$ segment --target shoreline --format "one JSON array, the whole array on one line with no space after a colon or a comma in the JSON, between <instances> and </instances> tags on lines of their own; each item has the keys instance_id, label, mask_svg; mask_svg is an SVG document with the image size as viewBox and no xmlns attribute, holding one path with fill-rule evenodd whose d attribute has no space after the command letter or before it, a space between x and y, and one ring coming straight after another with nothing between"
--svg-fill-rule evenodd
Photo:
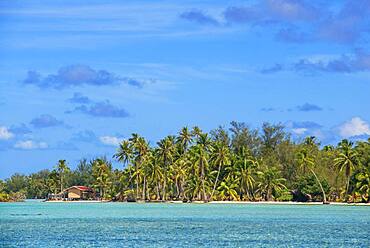
<instances>
[{"instance_id":1,"label":"shoreline","mask_svg":"<svg viewBox=\"0 0 370 248\"><path fill-rule=\"evenodd\" d=\"M189 202L175 201L153 202L146 202L142 201L132 202L123 202L101 201L94 200L90 201L41 201L47 203L126 203L130 204L134 203L141 204L151 203L160 204L186 204L184 205L191 204L223 204L228 205L226 204L237 205L302 205L311 206L316 205L349 206L370 206L370 203L356 203L334 202L329 202L329 204L323 204L323 202L285 202L263 201L258 202L246 201L213 201L209 202L197 201Z\"/></svg>"}]
</instances>

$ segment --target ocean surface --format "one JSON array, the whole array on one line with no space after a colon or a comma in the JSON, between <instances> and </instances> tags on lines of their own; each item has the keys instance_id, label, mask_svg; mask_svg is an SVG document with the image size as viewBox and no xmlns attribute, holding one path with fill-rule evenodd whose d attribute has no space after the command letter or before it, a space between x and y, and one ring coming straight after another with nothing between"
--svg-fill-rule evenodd
<instances>
[{"instance_id":1,"label":"ocean surface","mask_svg":"<svg viewBox=\"0 0 370 248\"><path fill-rule=\"evenodd\" d=\"M0 247L370 247L370 206L342 206L324 205L306 206L282 205L216 204L164 204L110 203L46 203L34 201L20 203L0 203Z\"/></svg>"}]
</instances>

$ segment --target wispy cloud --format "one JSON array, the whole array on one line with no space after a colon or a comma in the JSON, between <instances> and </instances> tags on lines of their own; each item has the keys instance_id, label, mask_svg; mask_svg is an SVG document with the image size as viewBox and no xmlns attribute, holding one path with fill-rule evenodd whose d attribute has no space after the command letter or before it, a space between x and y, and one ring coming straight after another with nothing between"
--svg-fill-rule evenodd
<instances>
[{"instance_id":1,"label":"wispy cloud","mask_svg":"<svg viewBox=\"0 0 370 248\"><path fill-rule=\"evenodd\" d=\"M360 50L359 49L356 53L351 56L343 55L339 58L326 61L319 60L317 61L312 61L308 59L302 59L293 65L294 70L306 72L310 73L317 72L324 72L347 73L352 73L364 71L370 71L370 54Z\"/></svg>"},{"instance_id":2,"label":"wispy cloud","mask_svg":"<svg viewBox=\"0 0 370 248\"><path fill-rule=\"evenodd\" d=\"M312 134L316 131L314 130L318 130L323 127L319 124L315 122L309 121L305 121L303 122L292 122L292 124L291 129L294 134L299 135L305 135ZM317 134L317 131L316 132Z\"/></svg>"},{"instance_id":3,"label":"wispy cloud","mask_svg":"<svg viewBox=\"0 0 370 248\"><path fill-rule=\"evenodd\" d=\"M295 108L299 111L305 112L316 111L322 111L323 109L319 106L314 104L308 103L304 103L303 105L299 105Z\"/></svg>"},{"instance_id":4,"label":"wispy cloud","mask_svg":"<svg viewBox=\"0 0 370 248\"><path fill-rule=\"evenodd\" d=\"M19 142L15 143L14 148L19 149L25 150L42 149L46 149L48 148L48 144L45 142L38 142L30 140L27 140L23 141L17 141Z\"/></svg>"},{"instance_id":5,"label":"wispy cloud","mask_svg":"<svg viewBox=\"0 0 370 248\"><path fill-rule=\"evenodd\" d=\"M0 126L0 140L8 140L14 137L14 135L8 128L4 126Z\"/></svg>"},{"instance_id":6,"label":"wispy cloud","mask_svg":"<svg viewBox=\"0 0 370 248\"><path fill-rule=\"evenodd\" d=\"M17 134L22 134L20 135L32 133L31 129L26 125L26 124L22 123L18 125L12 125L9 129L12 133Z\"/></svg>"},{"instance_id":7,"label":"wispy cloud","mask_svg":"<svg viewBox=\"0 0 370 248\"><path fill-rule=\"evenodd\" d=\"M77 107L72 111L67 111L67 113L76 112L80 112L91 116L98 117L102 117L121 118L125 118L129 117L129 113L125 109L111 104L110 101L107 100L103 102L98 102L91 105L81 105Z\"/></svg>"},{"instance_id":8,"label":"wispy cloud","mask_svg":"<svg viewBox=\"0 0 370 248\"><path fill-rule=\"evenodd\" d=\"M26 78L23 81L24 84L34 85L44 89L47 88L62 89L76 86L89 85L97 86L112 85L120 84L122 83L141 88L146 82L145 80L141 80L129 77L125 77L119 76L105 70L96 70L86 65L71 65L69 66L61 67L56 74L50 74L43 77L38 71L29 71ZM149 80L152 82L154 80Z\"/></svg>"},{"instance_id":9,"label":"wispy cloud","mask_svg":"<svg viewBox=\"0 0 370 248\"><path fill-rule=\"evenodd\" d=\"M277 111L277 109L272 107L265 107L260 109L262 110L260 111L267 112L272 112Z\"/></svg>"},{"instance_id":10,"label":"wispy cloud","mask_svg":"<svg viewBox=\"0 0 370 248\"><path fill-rule=\"evenodd\" d=\"M85 130L73 134L72 139L72 141L81 142L85 142L89 143L97 141L97 137L93 131L89 130Z\"/></svg>"},{"instance_id":11,"label":"wispy cloud","mask_svg":"<svg viewBox=\"0 0 370 248\"><path fill-rule=\"evenodd\" d=\"M180 18L185 19L189 21L195 22L200 24L209 25L213 25L218 26L220 23L214 18L209 15L208 15L201 10L194 9L194 10L187 11L180 14Z\"/></svg>"},{"instance_id":12,"label":"wispy cloud","mask_svg":"<svg viewBox=\"0 0 370 248\"><path fill-rule=\"evenodd\" d=\"M75 92L72 97L68 99L69 102L74 103L83 104L87 104L91 102L91 101L88 97L83 95L83 94L79 92Z\"/></svg>"},{"instance_id":13,"label":"wispy cloud","mask_svg":"<svg viewBox=\"0 0 370 248\"><path fill-rule=\"evenodd\" d=\"M351 73L366 72L370 72L370 53L363 50L357 49L353 54L333 55L329 58L316 58L313 56L306 58L301 58L295 62L287 65L277 64L260 70L260 73L265 74L269 74L276 73L282 71L290 71L299 72L305 75L311 76L320 73L345 73L349 74Z\"/></svg>"},{"instance_id":14,"label":"wispy cloud","mask_svg":"<svg viewBox=\"0 0 370 248\"><path fill-rule=\"evenodd\" d=\"M309 41L320 41L340 43L348 43L352 44L368 36L368 28L370 21L368 17L370 13L370 5L368 0L349 1L349 0L343 2L339 5L331 2L320 2L300 0L260 0L250 4L235 5L226 7L222 14L226 23L222 26L235 25L243 25L247 24L258 29L266 27L274 29L276 37L279 41L298 44ZM215 19L211 16L207 16L207 19ZM199 10L197 13L202 13L205 11ZM300 31L305 29L305 32Z\"/></svg>"},{"instance_id":15,"label":"wispy cloud","mask_svg":"<svg viewBox=\"0 0 370 248\"><path fill-rule=\"evenodd\" d=\"M304 42L312 41L312 37L310 37L310 35L306 33L301 31L295 27L285 27L281 29L276 33L276 38L277 40L289 43L296 43L300 44Z\"/></svg>"},{"instance_id":16,"label":"wispy cloud","mask_svg":"<svg viewBox=\"0 0 370 248\"><path fill-rule=\"evenodd\" d=\"M35 128L44 128L51 127L60 126L64 125L64 122L57 119L53 116L48 114L43 114L31 120L30 124Z\"/></svg>"},{"instance_id":17,"label":"wispy cloud","mask_svg":"<svg viewBox=\"0 0 370 248\"><path fill-rule=\"evenodd\" d=\"M315 122L311 121L304 121L300 122L294 121L296 122L291 122L291 127L294 128L306 128L311 129L320 128L323 126Z\"/></svg>"},{"instance_id":18,"label":"wispy cloud","mask_svg":"<svg viewBox=\"0 0 370 248\"><path fill-rule=\"evenodd\" d=\"M244 23L257 22L261 21L262 17L259 13L258 8L255 6L242 7L238 6L231 6L226 9L223 14L224 14L225 20L229 23Z\"/></svg>"},{"instance_id":19,"label":"wispy cloud","mask_svg":"<svg viewBox=\"0 0 370 248\"><path fill-rule=\"evenodd\" d=\"M368 0L358 0L356 1L346 0L339 11L328 16L320 25L318 29L318 36L322 38L336 42L345 43L352 43L364 37L365 34L368 34L368 25L370 24L370 20L368 17L370 13L370 4Z\"/></svg>"},{"instance_id":20,"label":"wispy cloud","mask_svg":"<svg viewBox=\"0 0 370 248\"><path fill-rule=\"evenodd\" d=\"M326 134L324 133L328 133L328 131L323 132L323 126L313 121L290 121L286 123L285 124L288 129L292 134L294 139L301 139L308 136L314 136L320 139L328 139L328 137L324 135Z\"/></svg>"},{"instance_id":21,"label":"wispy cloud","mask_svg":"<svg viewBox=\"0 0 370 248\"><path fill-rule=\"evenodd\" d=\"M240 23L267 24L281 22L311 21L316 19L320 12L318 8L313 5L301 0L268 0L264 1L260 1L255 4L247 6L235 6L229 7L225 10L224 14L225 18L228 22L235 23Z\"/></svg>"},{"instance_id":22,"label":"wispy cloud","mask_svg":"<svg viewBox=\"0 0 370 248\"><path fill-rule=\"evenodd\" d=\"M305 104L295 106L295 107L284 109L285 108L267 107L261 108L261 111L266 112L273 112L278 111L282 112L289 111L287 112L294 111L308 112L313 111L322 111L323 109L323 108L315 104L309 103L303 103Z\"/></svg>"},{"instance_id":23,"label":"wispy cloud","mask_svg":"<svg viewBox=\"0 0 370 248\"><path fill-rule=\"evenodd\" d=\"M109 136L103 136L99 137L99 139L104 145L113 146L118 146L123 139L124 139L123 137Z\"/></svg>"},{"instance_id":24,"label":"wispy cloud","mask_svg":"<svg viewBox=\"0 0 370 248\"><path fill-rule=\"evenodd\" d=\"M260 71L263 74L270 74L279 72L283 70L284 69L282 65L280 64L276 64L271 67L265 68Z\"/></svg>"}]
</instances>

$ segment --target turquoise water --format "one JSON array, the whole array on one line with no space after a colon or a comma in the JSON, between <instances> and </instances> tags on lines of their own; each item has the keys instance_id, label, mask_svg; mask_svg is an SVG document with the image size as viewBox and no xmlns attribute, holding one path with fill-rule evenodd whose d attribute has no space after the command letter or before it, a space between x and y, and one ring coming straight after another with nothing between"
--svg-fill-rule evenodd
<instances>
[{"instance_id":1,"label":"turquoise water","mask_svg":"<svg viewBox=\"0 0 370 248\"><path fill-rule=\"evenodd\" d=\"M178 247L370 247L370 207L362 206L310 206L219 204L146 204L124 203L56 203L27 202L23 203L0 203L0 247Z\"/></svg>"}]
</instances>

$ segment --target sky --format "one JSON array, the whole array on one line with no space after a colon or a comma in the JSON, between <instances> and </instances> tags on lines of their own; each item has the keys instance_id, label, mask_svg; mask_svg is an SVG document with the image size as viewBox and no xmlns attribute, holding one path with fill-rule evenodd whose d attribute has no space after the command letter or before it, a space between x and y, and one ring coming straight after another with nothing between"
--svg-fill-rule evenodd
<instances>
[{"instance_id":1,"label":"sky","mask_svg":"<svg viewBox=\"0 0 370 248\"><path fill-rule=\"evenodd\" d=\"M334 144L345 138L356 140L370 137L370 46L370 0L342 1L265 0L255 1L83 1L79 0L19 1L0 1L0 178L6 178L15 172L30 173L46 168L52 169L59 159L66 159L73 169L80 159L98 156L112 157L119 142L134 133L142 134L153 145L164 136L177 133L181 127L198 125L206 132L221 125L227 128L231 121L245 122L252 128L259 128L263 122L282 123L297 141L313 134L324 144Z\"/></svg>"}]
</instances>

